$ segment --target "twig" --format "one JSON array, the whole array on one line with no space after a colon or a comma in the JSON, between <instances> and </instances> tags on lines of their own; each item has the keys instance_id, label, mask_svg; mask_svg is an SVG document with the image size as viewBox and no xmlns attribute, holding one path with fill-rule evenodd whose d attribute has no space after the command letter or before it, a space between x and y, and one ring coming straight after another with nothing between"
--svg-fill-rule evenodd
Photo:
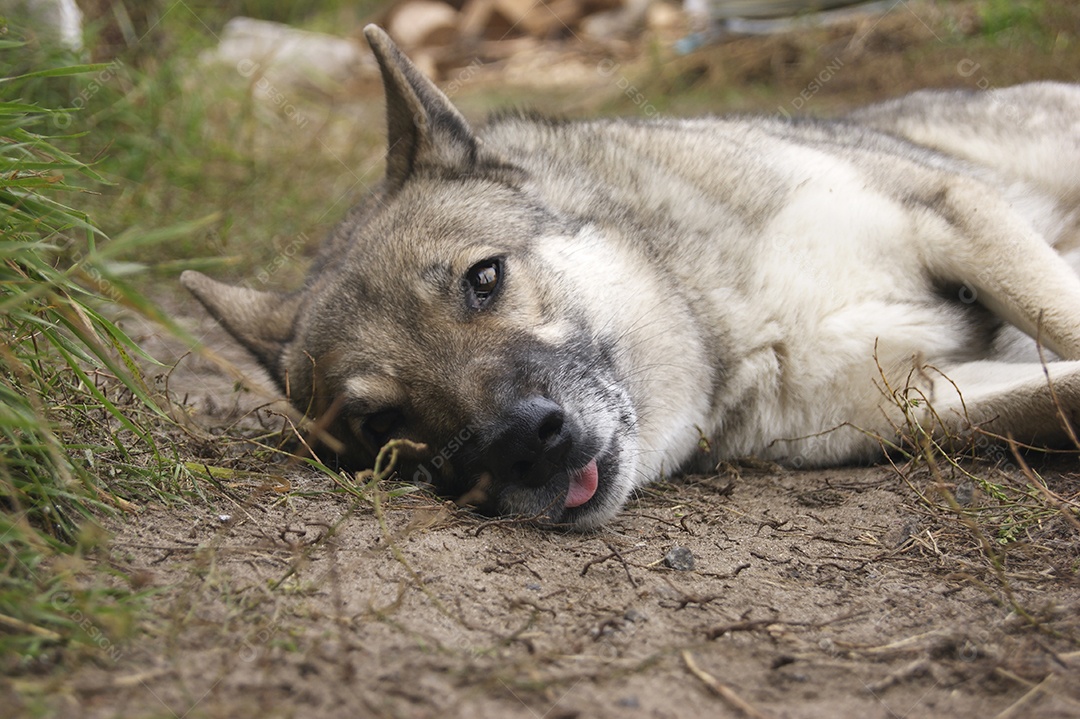
<instances>
[{"instance_id":1,"label":"twig","mask_svg":"<svg viewBox=\"0 0 1080 719\"><path fill-rule=\"evenodd\" d=\"M1050 395L1059 419L1074 446L1080 449L1080 441L1058 397L1053 381L1050 376L1049 368L1044 353L1044 349L1039 335L1041 335L1043 312L1040 311L1037 328L1036 345L1040 361Z\"/></svg>"},{"instance_id":2,"label":"twig","mask_svg":"<svg viewBox=\"0 0 1080 719\"><path fill-rule=\"evenodd\" d=\"M174 674L176 670L171 667L146 670L114 678L99 684L75 687L75 691L80 694L90 694L103 693L120 689L143 687L149 682Z\"/></svg>"},{"instance_id":3,"label":"twig","mask_svg":"<svg viewBox=\"0 0 1080 719\"><path fill-rule=\"evenodd\" d=\"M17 631L25 632L31 634L49 641L61 641L64 637L57 633L6 615L0 614L0 627L5 627Z\"/></svg>"},{"instance_id":4,"label":"twig","mask_svg":"<svg viewBox=\"0 0 1080 719\"><path fill-rule=\"evenodd\" d=\"M743 699L729 687L721 683L715 678L698 667L691 654L684 649L681 654L685 664L692 674L704 683L706 687L733 707L752 719L769 719L769 715L765 714Z\"/></svg>"},{"instance_id":5,"label":"twig","mask_svg":"<svg viewBox=\"0 0 1080 719\"><path fill-rule=\"evenodd\" d=\"M910 679L932 674L932 666L929 660L924 657L915 660L899 670L891 673L882 679L867 685L866 690L874 694L880 693L894 686Z\"/></svg>"},{"instance_id":6,"label":"twig","mask_svg":"<svg viewBox=\"0 0 1080 719\"><path fill-rule=\"evenodd\" d=\"M728 633L736 631L755 631L778 623L784 624L773 619L765 619L763 620L747 620L733 623L710 629L706 633L707 640L714 640Z\"/></svg>"},{"instance_id":7,"label":"twig","mask_svg":"<svg viewBox=\"0 0 1080 719\"><path fill-rule=\"evenodd\" d=\"M1022 456L1015 442L1010 435L1008 440L1010 449L1022 472L1032 486L1036 487L1043 496L1049 502L1065 517L1066 521L1072 525L1074 529L1080 530L1080 522L1065 505L1074 503L1064 500L1052 491L1041 482L1037 481L1036 476Z\"/></svg>"},{"instance_id":8,"label":"twig","mask_svg":"<svg viewBox=\"0 0 1080 719\"><path fill-rule=\"evenodd\" d=\"M802 627L814 629L849 620L869 613L869 610L861 610L848 613L829 619L813 622L786 621L779 619L745 620L713 628L706 632L706 639L714 640L729 632L736 631L753 631L774 625L792 627Z\"/></svg>"},{"instance_id":9,"label":"twig","mask_svg":"<svg viewBox=\"0 0 1080 719\"><path fill-rule=\"evenodd\" d=\"M953 635L947 630L935 629L893 641L884 645L870 646L860 645L844 642L836 642L837 645L847 650L870 656L887 655L895 652L922 651L925 647L924 641L949 637Z\"/></svg>"},{"instance_id":10,"label":"twig","mask_svg":"<svg viewBox=\"0 0 1080 719\"><path fill-rule=\"evenodd\" d=\"M1016 701L1000 713L996 715L995 719L1007 719L1017 716L1030 716L1027 710L1031 709L1027 705L1044 693L1044 686L1049 682L1053 675L1050 675L1037 685L1033 686L1022 696ZM1010 674L1010 678L1020 678Z\"/></svg>"},{"instance_id":11,"label":"twig","mask_svg":"<svg viewBox=\"0 0 1080 719\"><path fill-rule=\"evenodd\" d=\"M479 537L485 530L496 527L530 526L534 526L543 522L545 509L540 512L531 516L516 516L488 519L482 521L476 529L474 533L474 537ZM560 525L550 524L549 527L557 527Z\"/></svg>"},{"instance_id":12,"label":"twig","mask_svg":"<svg viewBox=\"0 0 1080 719\"><path fill-rule=\"evenodd\" d=\"M605 542L605 545L618 559L622 565L632 587L636 588L638 585L631 573L628 563L618 549L614 547L609 543Z\"/></svg>"},{"instance_id":13,"label":"twig","mask_svg":"<svg viewBox=\"0 0 1080 719\"><path fill-rule=\"evenodd\" d=\"M592 559L585 563L581 572L581 576L585 576L588 570L591 566L605 562L612 559L618 559L626 572L628 578L632 587L636 588L638 584L631 574L628 563L621 552L609 543L605 542L604 544L611 553L605 556ZM629 550L627 554L638 551L644 547L637 547Z\"/></svg>"},{"instance_id":14,"label":"twig","mask_svg":"<svg viewBox=\"0 0 1080 719\"><path fill-rule=\"evenodd\" d=\"M689 594L675 585L671 580L666 577L661 578L675 591L682 596L678 601L678 606L675 607L676 611L684 609L691 604L696 604L702 607L715 600L724 598L727 594L701 595Z\"/></svg>"}]
</instances>

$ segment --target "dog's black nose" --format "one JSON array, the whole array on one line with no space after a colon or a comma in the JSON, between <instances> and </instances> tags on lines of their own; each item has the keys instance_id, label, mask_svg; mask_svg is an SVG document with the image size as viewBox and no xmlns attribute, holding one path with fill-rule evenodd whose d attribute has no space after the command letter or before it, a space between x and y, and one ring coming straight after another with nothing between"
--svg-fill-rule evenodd
<instances>
[{"instance_id":1,"label":"dog's black nose","mask_svg":"<svg viewBox=\"0 0 1080 719\"><path fill-rule=\"evenodd\" d=\"M545 397L533 397L518 401L497 422L486 454L489 465L497 481L533 487L541 486L561 470L572 444L572 435L566 421L565 412L559 404Z\"/></svg>"}]
</instances>

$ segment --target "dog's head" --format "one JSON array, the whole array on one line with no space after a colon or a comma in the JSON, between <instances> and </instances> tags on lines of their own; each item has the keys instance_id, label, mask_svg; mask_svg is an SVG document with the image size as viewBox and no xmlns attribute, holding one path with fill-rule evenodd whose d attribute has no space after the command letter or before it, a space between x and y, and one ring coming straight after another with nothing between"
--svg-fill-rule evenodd
<instances>
[{"instance_id":1,"label":"dog's head","mask_svg":"<svg viewBox=\"0 0 1080 719\"><path fill-rule=\"evenodd\" d=\"M405 472L450 496L465 496L485 510L586 527L600 523L617 511L634 485L636 416L620 371L615 342L589 307L601 284L592 254L580 252L589 230L573 218L559 217L531 190L529 174L486 149L446 97L417 71L381 30L370 26L365 32L378 58L386 88L389 140L386 176L380 189L348 218L328 241L301 292L282 294L224 285L195 272L186 272L181 281L207 308L267 368L298 409L321 420L346 449L340 458L352 467L370 463L380 446L394 438L411 438L429 449Z\"/></svg>"}]
</instances>

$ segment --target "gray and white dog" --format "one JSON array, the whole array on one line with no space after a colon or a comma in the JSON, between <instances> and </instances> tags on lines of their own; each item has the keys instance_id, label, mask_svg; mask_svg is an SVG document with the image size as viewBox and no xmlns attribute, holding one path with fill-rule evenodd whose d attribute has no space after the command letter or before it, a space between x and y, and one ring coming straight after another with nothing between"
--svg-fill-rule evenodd
<instances>
[{"instance_id":1,"label":"gray and white dog","mask_svg":"<svg viewBox=\"0 0 1080 719\"><path fill-rule=\"evenodd\" d=\"M591 528L613 516L634 489L662 475L750 456L806 467L872 461L907 431L949 437L977 427L1025 441L1060 442L1080 402L1080 282L1068 259L1080 238L1080 86L1040 82L987 93L923 92L830 122L761 117L563 122L522 114L503 115L476 130L377 27L364 30L380 64L388 101L389 147L384 181L329 237L302 290L288 294L231 287L187 271L181 281L266 367L297 408L316 418L344 445L343 459L361 463L390 438L408 437L429 447L415 471L450 496L466 495L490 511ZM1045 374L1036 338L1049 359Z\"/></svg>"}]
</instances>

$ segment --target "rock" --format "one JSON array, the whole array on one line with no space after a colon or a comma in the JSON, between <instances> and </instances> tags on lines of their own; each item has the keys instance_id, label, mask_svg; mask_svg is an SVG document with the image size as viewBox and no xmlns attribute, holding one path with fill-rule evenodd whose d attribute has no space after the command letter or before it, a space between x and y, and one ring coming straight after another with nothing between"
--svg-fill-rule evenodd
<instances>
[{"instance_id":1,"label":"rock","mask_svg":"<svg viewBox=\"0 0 1080 719\"><path fill-rule=\"evenodd\" d=\"M512 27L519 27L526 33L535 37L545 38L557 31L571 26L581 17L582 7L576 0L553 0L541 3L530 0L494 0L494 9L512 23Z\"/></svg>"},{"instance_id":2,"label":"rock","mask_svg":"<svg viewBox=\"0 0 1080 719\"><path fill-rule=\"evenodd\" d=\"M963 480L958 484L954 493L955 498L958 504L965 507L971 505L975 495L975 484L969 480Z\"/></svg>"},{"instance_id":3,"label":"rock","mask_svg":"<svg viewBox=\"0 0 1080 719\"><path fill-rule=\"evenodd\" d=\"M448 4L434 0L410 0L395 7L385 22L387 31L398 43L406 51L452 43L457 37L460 13Z\"/></svg>"},{"instance_id":4,"label":"rock","mask_svg":"<svg viewBox=\"0 0 1080 719\"><path fill-rule=\"evenodd\" d=\"M618 8L593 14L581 21L581 30L585 35L598 40L609 40L617 38L631 36L639 31L645 26L649 8L656 3L652 0L626 0L625 4Z\"/></svg>"},{"instance_id":5,"label":"rock","mask_svg":"<svg viewBox=\"0 0 1080 719\"><path fill-rule=\"evenodd\" d=\"M670 31L683 26L684 22L684 16L674 5L664 2L653 2L648 7L645 17L645 26L652 31Z\"/></svg>"},{"instance_id":6,"label":"rock","mask_svg":"<svg viewBox=\"0 0 1080 719\"><path fill-rule=\"evenodd\" d=\"M693 554L690 549L675 544L666 554L663 561L664 565L678 571L692 571L695 567L695 559Z\"/></svg>"},{"instance_id":7,"label":"rock","mask_svg":"<svg viewBox=\"0 0 1080 719\"><path fill-rule=\"evenodd\" d=\"M217 48L202 54L203 62L233 65L243 78L264 77L274 85L286 86L311 85L322 87L328 83L336 85L360 75L375 75L377 71L373 56L350 39L322 33L299 30L284 24L243 17L237 17L227 21Z\"/></svg>"}]
</instances>

